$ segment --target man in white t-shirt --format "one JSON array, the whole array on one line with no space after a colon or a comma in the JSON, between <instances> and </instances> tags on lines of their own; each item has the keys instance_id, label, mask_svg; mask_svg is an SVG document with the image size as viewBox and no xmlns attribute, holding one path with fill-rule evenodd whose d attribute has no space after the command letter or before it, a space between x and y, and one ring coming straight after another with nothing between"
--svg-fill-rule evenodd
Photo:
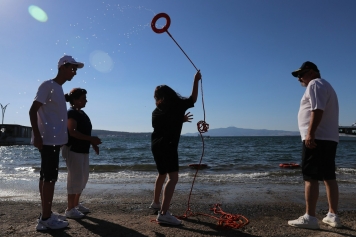
<instances>
[{"instance_id":1,"label":"man in white t-shirt","mask_svg":"<svg viewBox=\"0 0 356 237\"><path fill-rule=\"evenodd\" d=\"M298 115L298 124L303 144L302 159L302 171L305 184L306 214L295 220L288 221L288 224L295 227L311 229L319 229L318 219L316 217L316 206L319 194L319 181L324 181L329 205L329 211L323 222L333 227L342 227L341 223L337 213L339 195L338 186L335 173L335 160L337 145L339 141L338 126L339 109L337 96L331 85L325 80L321 78L319 70L313 62L305 61L301 67L292 73L306 89L300 103L300 107Z\"/></svg>"},{"instance_id":2,"label":"man in white t-shirt","mask_svg":"<svg viewBox=\"0 0 356 237\"><path fill-rule=\"evenodd\" d=\"M65 228L69 223L65 221L65 217L51 211L52 204L55 185L58 177L59 153L61 146L67 143L68 139L67 128L67 114L66 103L62 86L67 81L71 81L76 74L77 68L84 68L84 63L76 62L72 56L67 55L60 58L58 64L58 73L55 78L43 82L39 87L35 98L29 112L33 132L32 135L32 142L36 148L38 148L41 154L41 169L40 174L39 189L41 197L42 211L35 230L58 229Z\"/></svg>"}]
</instances>

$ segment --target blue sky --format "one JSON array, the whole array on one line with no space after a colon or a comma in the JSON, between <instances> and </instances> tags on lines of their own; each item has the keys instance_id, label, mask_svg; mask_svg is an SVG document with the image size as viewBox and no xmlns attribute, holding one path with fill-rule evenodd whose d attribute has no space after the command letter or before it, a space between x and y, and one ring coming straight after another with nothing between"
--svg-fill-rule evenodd
<instances>
[{"instance_id":1,"label":"blue sky","mask_svg":"<svg viewBox=\"0 0 356 237\"><path fill-rule=\"evenodd\" d=\"M184 96L190 96L195 69L169 36L165 33L155 34L150 27L151 20L157 13L166 12L172 20L169 31L203 74L203 85L206 114L206 122L210 124L210 128L232 127L297 131L297 116L300 100L305 90L290 73L308 60L317 64L323 77L331 83L338 94L340 110L340 125L349 125L356 121L356 82L354 72L356 61L356 19L355 15L356 1L350 0L339 1L335 0L223 0L114 0L108 1L68 0L56 1L0 0L0 42L1 48L0 65L0 103L7 106L4 122L30 126L28 112L40 82L56 77L58 59L65 54L71 55L79 61L85 63L85 67L77 72L73 80L63 85L64 91L68 92L75 87L85 88L88 92L88 104L83 110L90 116L94 129L134 132L151 132L151 114L155 106L153 96L154 88L161 84L167 84ZM200 90L199 98L194 108L189 110L195 117L191 124L185 123L182 133L196 132L196 123L204 118ZM48 20L35 19L28 11L31 5L39 7L46 13ZM160 18L156 24L163 27L165 20Z\"/></svg>"}]
</instances>

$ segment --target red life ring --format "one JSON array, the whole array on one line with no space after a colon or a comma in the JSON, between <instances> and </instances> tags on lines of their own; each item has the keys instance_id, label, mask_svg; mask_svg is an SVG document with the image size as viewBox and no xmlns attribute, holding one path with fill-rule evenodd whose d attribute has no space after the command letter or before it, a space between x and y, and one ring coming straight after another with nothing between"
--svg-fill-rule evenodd
<instances>
[{"instance_id":1,"label":"red life ring","mask_svg":"<svg viewBox=\"0 0 356 237\"><path fill-rule=\"evenodd\" d=\"M295 163L283 163L279 165L279 167L284 168L298 168L301 166L299 164Z\"/></svg>"},{"instance_id":2,"label":"red life ring","mask_svg":"<svg viewBox=\"0 0 356 237\"><path fill-rule=\"evenodd\" d=\"M167 31L170 26L171 22L170 17L169 18L168 14L164 13L160 13L158 14L153 18L151 22L151 26L152 30L156 33L162 33ZM156 23L159 18L163 18L162 17L166 19L166 25L161 29L157 29L156 27Z\"/></svg>"},{"instance_id":3,"label":"red life ring","mask_svg":"<svg viewBox=\"0 0 356 237\"><path fill-rule=\"evenodd\" d=\"M195 169L201 168L199 169L206 168L207 168L207 164L189 164L188 166Z\"/></svg>"}]
</instances>

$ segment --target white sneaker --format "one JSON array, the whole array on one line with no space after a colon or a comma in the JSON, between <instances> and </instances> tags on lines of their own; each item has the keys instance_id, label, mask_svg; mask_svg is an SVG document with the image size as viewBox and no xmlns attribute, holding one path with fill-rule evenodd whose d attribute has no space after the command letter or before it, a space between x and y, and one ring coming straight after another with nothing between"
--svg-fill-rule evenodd
<instances>
[{"instance_id":1,"label":"white sneaker","mask_svg":"<svg viewBox=\"0 0 356 237\"><path fill-rule=\"evenodd\" d=\"M165 215L164 215L160 213L158 215L156 221L159 223L167 224L172 225L179 225L183 222L182 221L173 216L168 210Z\"/></svg>"},{"instance_id":2,"label":"white sneaker","mask_svg":"<svg viewBox=\"0 0 356 237\"><path fill-rule=\"evenodd\" d=\"M294 227L309 229L318 229L320 228L318 223L318 219L314 217L311 217L307 218L304 216L302 216L295 220L292 220L288 221L288 224Z\"/></svg>"},{"instance_id":3,"label":"white sneaker","mask_svg":"<svg viewBox=\"0 0 356 237\"><path fill-rule=\"evenodd\" d=\"M51 216L55 216L55 218L59 219L57 220L65 221L66 220L66 216L60 214L55 212L52 212Z\"/></svg>"},{"instance_id":4,"label":"white sneaker","mask_svg":"<svg viewBox=\"0 0 356 237\"><path fill-rule=\"evenodd\" d=\"M59 219L57 220L65 221L66 220L66 216L60 214L56 212L52 212L51 215L51 216L55 216L53 217ZM39 218L37 219L37 223L40 218L41 220L42 215L40 212Z\"/></svg>"},{"instance_id":5,"label":"white sneaker","mask_svg":"<svg viewBox=\"0 0 356 237\"><path fill-rule=\"evenodd\" d=\"M68 211L67 209L65 212L65 214L67 218L75 219L79 219L84 217L85 215L79 211L75 208L72 208L72 209Z\"/></svg>"},{"instance_id":6,"label":"white sneaker","mask_svg":"<svg viewBox=\"0 0 356 237\"><path fill-rule=\"evenodd\" d=\"M42 218L39 219L36 228L36 230L41 231L48 229L61 229L67 227L69 223L65 221L60 220L53 215L50 215L52 216L48 219L44 221L43 222Z\"/></svg>"},{"instance_id":7,"label":"white sneaker","mask_svg":"<svg viewBox=\"0 0 356 237\"><path fill-rule=\"evenodd\" d=\"M42 215L41 213L38 219L37 218L37 223L36 230L39 231L47 230L47 227L46 227L40 223L41 217L42 219ZM60 215L59 213L53 212L51 214L51 218L52 218L56 219L60 221L64 221L66 220L66 216Z\"/></svg>"},{"instance_id":8,"label":"white sneaker","mask_svg":"<svg viewBox=\"0 0 356 237\"><path fill-rule=\"evenodd\" d=\"M43 231L48 229L43 225L41 225L43 224L38 221L40 220L37 220L36 230L39 231Z\"/></svg>"},{"instance_id":9,"label":"white sneaker","mask_svg":"<svg viewBox=\"0 0 356 237\"><path fill-rule=\"evenodd\" d=\"M328 214L325 218L322 219L323 223L325 223L333 227L337 228L342 227L341 221L340 220L338 216L334 216L330 217Z\"/></svg>"},{"instance_id":10,"label":"white sneaker","mask_svg":"<svg viewBox=\"0 0 356 237\"><path fill-rule=\"evenodd\" d=\"M87 213L90 212L89 208L86 207L81 204L77 204L79 205L75 207L77 210L83 213Z\"/></svg>"},{"instance_id":11,"label":"white sneaker","mask_svg":"<svg viewBox=\"0 0 356 237\"><path fill-rule=\"evenodd\" d=\"M156 210L160 210L161 209L161 205L159 202L158 204L154 202L152 202L149 207L151 209Z\"/></svg>"}]
</instances>

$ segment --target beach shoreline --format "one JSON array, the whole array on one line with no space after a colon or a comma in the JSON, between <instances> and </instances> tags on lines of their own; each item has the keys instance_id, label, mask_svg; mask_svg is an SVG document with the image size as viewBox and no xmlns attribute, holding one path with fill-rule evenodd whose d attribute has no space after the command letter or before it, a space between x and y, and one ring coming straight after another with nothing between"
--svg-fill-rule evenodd
<instances>
[{"instance_id":1,"label":"beach shoreline","mask_svg":"<svg viewBox=\"0 0 356 237\"><path fill-rule=\"evenodd\" d=\"M327 202L324 185L320 184L320 195L317 210L317 216L321 230L311 230L299 229L288 226L287 221L291 219L295 219L304 214L305 210L303 185L282 185L273 187L260 184L239 184L233 190L231 185L211 185L210 189L199 184L195 185L190 201L190 208L193 213L213 214L210 210L213 204L220 203L223 210L228 213L244 215L251 223L240 229L222 229L218 227L215 219L200 215L189 217L183 220L183 225L176 227L161 225L153 222L157 215L147 207L152 200L153 184L149 183L130 187L117 185L103 187L98 184L88 186L84 191L82 197L85 206L91 208L91 213L81 220L69 220L69 227L62 230L53 230L42 232L35 231L35 224L40 212L40 204L38 196L31 199L4 197L0 198L0 236L299 236L356 236L356 226L355 193L355 189L340 187L340 203L339 214L344 227L339 229L331 228L320 222L327 212ZM177 185L177 189L173 197L172 204L170 209L174 215L181 216L186 213L190 187L186 185ZM63 184L56 188L52 210L63 214L66 207L66 200Z\"/></svg>"},{"instance_id":2,"label":"beach shoreline","mask_svg":"<svg viewBox=\"0 0 356 237\"><path fill-rule=\"evenodd\" d=\"M249 182L243 183L230 183L226 182L216 183L209 183L201 182L197 177L192 190L191 199L199 201L202 198L213 197L212 202L219 203L233 203L237 200L243 204L266 203L273 203L278 202L282 199L298 204L304 204L304 183L300 180L292 184L288 183ZM94 183L89 180L82 194L81 199L88 203L92 202L104 202L109 198L115 199L124 196L145 196L149 201L152 198L155 179L143 181L134 178L129 182L103 183ZM18 180L16 181L2 182L0 193L0 201L22 201L37 202L39 199L38 184L37 180L23 181L25 180ZM339 189L340 197L339 208L345 210L352 210L355 206L350 197L356 197L356 185L339 182ZM60 180L56 182L54 194L54 202L65 202L67 197L66 181ZM177 182L174 195L178 195L183 199L188 200L189 194L192 187L192 183ZM320 182L320 198L326 197L325 188L324 183Z\"/></svg>"}]
</instances>

